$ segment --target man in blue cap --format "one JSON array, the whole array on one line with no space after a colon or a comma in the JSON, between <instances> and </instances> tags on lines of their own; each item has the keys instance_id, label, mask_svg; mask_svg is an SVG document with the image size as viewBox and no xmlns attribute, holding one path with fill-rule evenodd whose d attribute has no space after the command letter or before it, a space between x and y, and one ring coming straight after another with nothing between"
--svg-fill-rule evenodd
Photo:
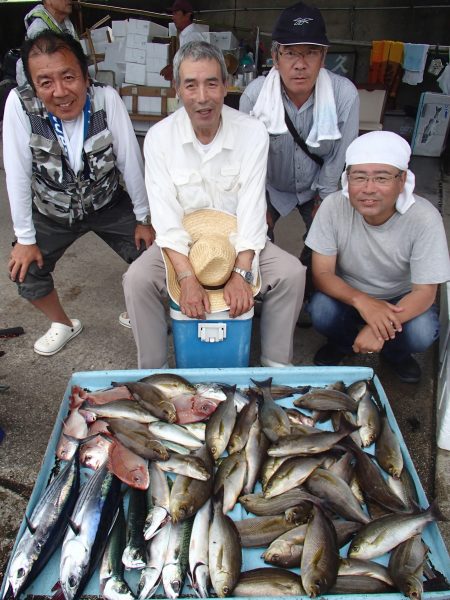
<instances>
[{"instance_id":1,"label":"man in blue cap","mask_svg":"<svg viewBox=\"0 0 450 600\"><path fill-rule=\"evenodd\" d=\"M318 9L300 2L282 11L272 31L272 55L274 66L265 79L261 77L251 82L242 95L240 102L240 110L251 114L263 121L270 135L270 143L266 189L267 194L269 235L273 240L273 227L280 216L287 216L295 207L300 212L308 231L312 221L315 207L328 195L338 189L340 177L344 167L346 148L358 134L359 112L359 98L356 88L348 79L333 73L324 68L325 55L329 44L323 18ZM310 251L301 254L302 263L310 264Z\"/></svg>"}]
</instances>

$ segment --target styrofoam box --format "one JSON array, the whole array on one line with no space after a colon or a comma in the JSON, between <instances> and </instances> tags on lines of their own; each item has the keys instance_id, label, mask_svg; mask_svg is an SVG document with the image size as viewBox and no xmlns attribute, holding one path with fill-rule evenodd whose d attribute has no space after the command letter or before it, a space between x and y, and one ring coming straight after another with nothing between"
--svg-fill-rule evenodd
<instances>
[{"instance_id":1,"label":"styrofoam box","mask_svg":"<svg viewBox=\"0 0 450 600\"><path fill-rule=\"evenodd\" d=\"M168 37L169 35L169 28L165 26L158 24L154 22L150 21L149 32L149 38L156 37Z\"/></svg>"},{"instance_id":2,"label":"styrofoam box","mask_svg":"<svg viewBox=\"0 0 450 600\"><path fill-rule=\"evenodd\" d=\"M94 44L95 53L97 54L101 54L106 53L107 49L110 44L110 42L106 41L95 41Z\"/></svg>"},{"instance_id":3,"label":"styrofoam box","mask_svg":"<svg viewBox=\"0 0 450 600\"><path fill-rule=\"evenodd\" d=\"M117 36L124 37L127 35L128 27L128 20L113 20L111 24L114 37L115 39Z\"/></svg>"},{"instance_id":4,"label":"styrofoam box","mask_svg":"<svg viewBox=\"0 0 450 600\"><path fill-rule=\"evenodd\" d=\"M224 50L228 50L233 49L238 47L239 45L238 41L231 31L226 31L222 32L210 32L210 43Z\"/></svg>"},{"instance_id":5,"label":"styrofoam box","mask_svg":"<svg viewBox=\"0 0 450 600\"><path fill-rule=\"evenodd\" d=\"M223 368L236 367L247 367L249 362L252 322L254 312L253 308L239 317L231 319L227 310L218 313L206 314L206 320L193 319L186 316L171 302L170 314L172 321L172 329L176 363L178 368L217 367Z\"/></svg>"},{"instance_id":6,"label":"styrofoam box","mask_svg":"<svg viewBox=\"0 0 450 600\"><path fill-rule=\"evenodd\" d=\"M171 82L164 79L165 78L158 74L160 73L148 72L147 70L146 75L146 84L147 86L156 87L169 87L171 86Z\"/></svg>"},{"instance_id":7,"label":"styrofoam box","mask_svg":"<svg viewBox=\"0 0 450 600\"><path fill-rule=\"evenodd\" d=\"M133 48L145 50L148 38L145 35L133 33L127 33L126 40L126 48Z\"/></svg>"},{"instance_id":8,"label":"styrofoam box","mask_svg":"<svg viewBox=\"0 0 450 600\"><path fill-rule=\"evenodd\" d=\"M138 96L137 109L139 114L143 114L160 115L162 108L162 98ZM125 96L121 99L123 99L125 106L130 113L132 109L132 96Z\"/></svg>"},{"instance_id":9,"label":"styrofoam box","mask_svg":"<svg viewBox=\"0 0 450 600\"><path fill-rule=\"evenodd\" d=\"M175 24L172 22L170 22L168 26L168 30L170 38L171 37L176 37L177 35L177 30Z\"/></svg>"},{"instance_id":10,"label":"styrofoam box","mask_svg":"<svg viewBox=\"0 0 450 600\"><path fill-rule=\"evenodd\" d=\"M119 62L126 62L125 51L126 50L125 43L124 39L120 41L115 41L111 43L106 47L105 52L105 62L109 64L113 64Z\"/></svg>"},{"instance_id":11,"label":"styrofoam box","mask_svg":"<svg viewBox=\"0 0 450 600\"><path fill-rule=\"evenodd\" d=\"M444 148L449 129L450 117L450 95L431 92L425 92L421 94L411 146L413 155L428 156L440 156Z\"/></svg>"},{"instance_id":12,"label":"styrofoam box","mask_svg":"<svg viewBox=\"0 0 450 600\"><path fill-rule=\"evenodd\" d=\"M90 36L94 43L98 41L99 42L105 41L108 42L113 39L112 30L109 26L103 26L105 27L100 27L96 29L92 29L90 32Z\"/></svg>"},{"instance_id":13,"label":"styrofoam box","mask_svg":"<svg viewBox=\"0 0 450 600\"><path fill-rule=\"evenodd\" d=\"M163 44L150 42L146 44L146 52L147 58L163 58L168 61L169 53L169 44Z\"/></svg>"},{"instance_id":14,"label":"styrofoam box","mask_svg":"<svg viewBox=\"0 0 450 600\"><path fill-rule=\"evenodd\" d=\"M163 58L155 57L147 57L146 60L146 68L147 72L155 73L159 74L162 69L167 65L167 60Z\"/></svg>"},{"instance_id":15,"label":"styrofoam box","mask_svg":"<svg viewBox=\"0 0 450 600\"><path fill-rule=\"evenodd\" d=\"M241 389L248 387L251 383L251 379L262 380L272 377L274 384L297 386L309 386L322 387L340 381L347 385L359 380L372 378L380 401L385 407L389 423L401 446L405 467L409 472L416 487L420 504L424 507L428 505L426 496L386 395L378 377L374 375L373 370L365 367L311 367L307 366L278 369L261 368L211 369L206 368L167 370L167 372L182 376L194 384L208 382L222 382L231 385L235 384ZM55 465L55 452L61 434L63 421L67 415L72 386L76 385L93 391L110 387L112 381L119 382L136 381L154 373L161 373L160 370L124 370L120 371L104 371L76 372L70 377L36 482L25 512L29 517L45 489ZM433 568L450 581L450 559L441 534L435 522L427 525L423 533L423 540L429 548L429 559ZM25 592L23 596L51 596L53 586L58 579L60 559L60 547L55 552L36 579ZM382 594L337 594L329 597L335 600L359 600L371 598L375 600L406 600L400 592ZM266 566L261 557L262 548L244 548L242 554L242 571ZM97 569L83 591L83 598L90 595L99 597L99 570ZM133 591L137 589L141 571L136 569L125 572L125 578ZM426 591L423 596L426 600L449 599L449 590L443 591ZM248 513L238 504L228 515L236 521L247 518ZM20 527L15 544L14 551L27 526L25 517ZM181 597L190 597L193 591L187 584L182 591ZM278 401L281 406L291 407L293 398ZM166 597L161 586L156 592L156 597ZM387 555L374 560L386 564ZM374 445L364 450L373 456ZM83 482L87 477L88 469L83 469L82 475ZM3 598L6 578L4 578L0 594ZM331 428L330 422L319 425L324 428ZM342 557L346 555L348 545L341 550ZM308 600L307 596L302 596L297 599ZM144 124L143 133L149 128ZM294 573L299 573L299 569L293 569Z\"/></svg>"},{"instance_id":16,"label":"styrofoam box","mask_svg":"<svg viewBox=\"0 0 450 600\"><path fill-rule=\"evenodd\" d=\"M146 85L146 75L145 64L126 63L125 74L125 82L133 84L142 85Z\"/></svg>"},{"instance_id":17,"label":"styrofoam box","mask_svg":"<svg viewBox=\"0 0 450 600\"><path fill-rule=\"evenodd\" d=\"M136 63L141 65L145 65L146 61L146 53L144 49L130 48L125 48L125 61L128 65L128 63Z\"/></svg>"},{"instance_id":18,"label":"styrofoam box","mask_svg":"<svg viewBox=\"0 0 450 600\"><path fill-rule=\"evenodd\" d=\"M149 34L150 26L150 21L142 19L128 18L128 26L127 33L134 33L144 35L148 38Z\"/></svg>"}]
</instances>

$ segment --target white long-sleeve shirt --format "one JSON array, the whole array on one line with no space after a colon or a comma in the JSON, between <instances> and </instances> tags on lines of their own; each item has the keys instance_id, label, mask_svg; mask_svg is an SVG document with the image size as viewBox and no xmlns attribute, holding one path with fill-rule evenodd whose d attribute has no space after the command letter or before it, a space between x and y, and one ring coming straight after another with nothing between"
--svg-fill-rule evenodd
<instances>
[{"instance_id":1,"label":"white long-sleeve shirt","mask_svg":"<svg viewBox=\"0 0 450 600\"><path fill-rule=\"evenodd\" d=\"M23 109L18 96L13 90L6 101L3 123L3 149L7 188L15 234L20 244L34 244L36 240L32 216L32 198L31 189L32 167L32 155L29 143L31 128L29 118ZM95 95L104 94L104 102L108 125L113 137L113 147L116 158L116 165L123 177L125 185L133 204L133 209L137 220L143 219L149 212L144 180L144 170L141 152L127 110L119 95L112 87L95 87ZM64 123L67 132L71 138L76 128L83 127L83 119L78 119L72 122Z\"/></svg>"},{"instance_id":2,"label":"white long-sleeve shirt","mask_svg":"<svg viewBox=\"0 0 450 600\"><path fill-rule=\"evenodd\" d=\"M264 248L266 241L266 216L265 183L269 139L264 125L257 120L227 106L223 106L221 126L215 139L205 152L195 135L188 115L184 107L158 123L149 130L144 141L145 178L157 243L160 247L173 249L187 256L191 240L181 224L184 215L203 208L213 208L237 215L238 232L234 244L237 252L252 249L257 254Z\"/></svg>"}]
</instances>

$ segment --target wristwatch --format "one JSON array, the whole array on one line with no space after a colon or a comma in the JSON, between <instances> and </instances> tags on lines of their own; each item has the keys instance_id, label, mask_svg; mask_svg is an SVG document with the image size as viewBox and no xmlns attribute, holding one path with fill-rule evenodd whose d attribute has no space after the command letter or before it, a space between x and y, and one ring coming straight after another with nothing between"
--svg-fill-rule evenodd
<instances>
[{"instance_id":1,"label":"wristwatch","mask_svg":"<svg viewBox=\"0 0 450 600\"><path fill-rule=\"evenodd\" d=\"M237 273L242 276L247 283L252 284L253 282L253 275L251 271L247 271L238 267L233 267L232 271Z\"/></svg>"},{"instance_id":2,"label":"wristwatch","mask_svg":"<svg viewBox=\"0 0 450 600\"><path fill-rule=\"evenodd\" d=\"M152 225L151 224L151 217L148 213L143 219L135 221L137 222L137 224L148 226Z\"/></svg>"}]
</instances>

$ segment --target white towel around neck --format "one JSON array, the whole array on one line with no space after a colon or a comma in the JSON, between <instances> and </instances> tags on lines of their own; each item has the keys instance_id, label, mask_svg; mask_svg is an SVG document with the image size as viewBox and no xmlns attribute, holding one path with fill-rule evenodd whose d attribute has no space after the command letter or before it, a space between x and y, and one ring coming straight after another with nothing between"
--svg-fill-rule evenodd
<instances>
[{"instance_id":1,"label":"white towel around neck","mask_svg":"<svg viewBox=\"0 0 450 600\"><path fill-rule=\"evenodd\" d=\"M322 140L334 140L342 138L338 127L336 107L330 76L325 68L321 68L315 86L314 94L313 125L306 141L307 145L314 147L319 147ZM265 125L269 134L276 135L286 133L285 115L281 89L281 79L278 71L274 66L267 76L262 87L257 100L250 114L262 121Z\"/></svg>"}]
</instances>

